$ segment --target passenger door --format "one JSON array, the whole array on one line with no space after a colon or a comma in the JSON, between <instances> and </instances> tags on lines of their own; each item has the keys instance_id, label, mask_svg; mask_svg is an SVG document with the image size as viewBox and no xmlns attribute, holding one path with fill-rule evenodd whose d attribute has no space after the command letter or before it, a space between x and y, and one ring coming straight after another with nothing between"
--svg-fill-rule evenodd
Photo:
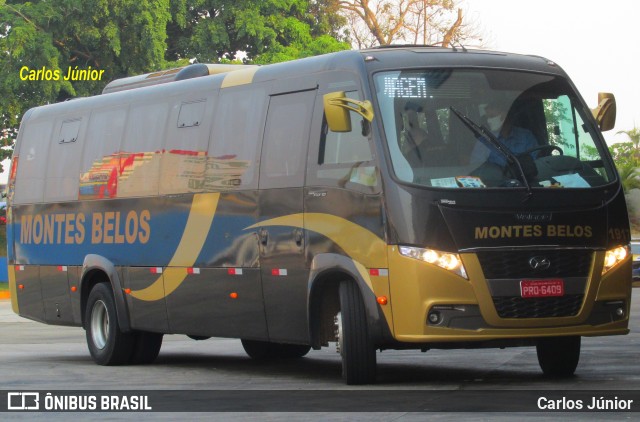
<instances>
[{"instance_id":1,"label":"passenger door","mask_svg":"<svg viewBox=\"0 0 640 422\"><path fill-rule=\"evenodd\" d=\"M309 132L316 94L316 89L272 95L270 99L263 141L259 185L259 222L257 230L260 246L260 262L265 309L270 342L308 342L307 305L307 280L309 271L304 261L303 196L306 157L309 140Z\"/></svg>"}]
</instances>

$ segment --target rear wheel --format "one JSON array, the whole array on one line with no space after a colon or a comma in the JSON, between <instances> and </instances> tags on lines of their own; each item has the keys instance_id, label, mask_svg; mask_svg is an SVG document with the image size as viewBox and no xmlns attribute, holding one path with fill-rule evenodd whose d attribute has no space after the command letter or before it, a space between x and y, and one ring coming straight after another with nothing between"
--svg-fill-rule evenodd
<instances>
[{"instance_id":1,"label":"rear wheel","mask_svg":"<svg viewBox=\"0 0 640 422\"><path fill-rule=\"evenodd\" d=\"M337 347L342 359L342 376L347 384L352 385L375 383L376 375L376 351L368 333L368 328L365 308L359 288L353 281L342 281L339 288L340 311L335 318Z\"/></svg>"},{"instance_id":2,"label":"rear wheel","mask_svg":"<svg viewBox=\"0 0 640 422\"><path fill-rule=\"evenodd\" d=\"M130 361L131 364L150 364L157 358L162 344L163 336L164 334L140 331L135 333L134 346Z\"/></svg>"},{"instance_id":3,"label":"rear wheel","mask_svg":"<svg viewBox=\"0 0 640 422\"><path fill-rule=\"evenodd\" d=\"M242 339L241 342L244 349L248 356L256 360L264 360L270 358L271 343L264 341L250 340Z\"/></svg>"},{"instance_id":4,"label":"rear wheel","mask_svg":"<svg viewBox=\"0 0 640 422\"><path fill-rule=\"evenodd\" d=\"M280 343L272 343L272 348L271 352L273 357L280 359L297 359L303 357L310 351L311 347L307 345L282 344Z\"/></svg>"},{"instance_id":5,"label":"rear wheel","mask_svg":"<svg viewBox=\"0 0 640 422\"><path fill-rule=\"evenodd\" d=\"M573 375L577 367L579 361L581 345L581 337L564 337L544 338L539 340L536 347L539 364L544 374L553 377L568 377Z\"/></svg>"},{"instance_id":6,"label":"rear wheel","mask_svg":"<svg viewBox=\"0 0 640 422\"><path fill-rule=\"evenodd\" d=\"M89 350L94 361L101 365L117 365L129 363L134 347L135 337L133 333L123 333L120 329L117 318L115 303L110 285L106 283L98 283L92 289L88 298L85 316L86 337Z\"/></svg>"}]
</instances>

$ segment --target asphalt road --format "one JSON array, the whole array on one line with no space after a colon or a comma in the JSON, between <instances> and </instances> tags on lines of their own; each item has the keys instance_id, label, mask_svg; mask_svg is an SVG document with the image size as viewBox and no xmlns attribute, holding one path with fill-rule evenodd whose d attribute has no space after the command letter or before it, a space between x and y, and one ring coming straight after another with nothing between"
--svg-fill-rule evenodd
<instances>
[{"instance_id":1,"label":"asphalt road","mask_svg":"<svg viewBox=\"0 0 640 422\"><path fill-rule=\"evenodd\" d=\"M183 336L166 336L158 360L151 366L102 367L94 364L90 357L82 328L48 326L21 318L12 313L9 301L0 300L0 390L20 391L45 390L218 390L230 392L265 391L284 391L274 399L281 400L284 408L298 397L285 391L294 391L298 394L319 391L344 392L346 398L356 390L375 394L393 390L435 392L454 392L496 390L535 390L553 392L592 390L603 392L618 390L640 390L640 360L638 356L640 341L640 289L634 289L630 336L583 338L581 359L575 377L563 381L544 378L538 365L534 348L523 348L443 351L392 351L378 352L378 383L373 386L354 387L343 385L340 374L340 361L334 347L311 352L301 360L258 363L247 357L238 340L222 339L195 341ZM408 421L429 419L448 420L512 420L514 415L499 413L426 414L407 412L348 413L331 411L330 405L326 410L312 409L315 413L247 412L216 413L216 420L355 420ZM184 414L157 413L139 414L110 413L99 415L114 419L166 419L185 418ZM577 419L610 420L633 419L639 414L581 413L566 415ZM58 413L57 417L65 420L86 419L87 414ZM25 414L5 413L0 419L24 419ZM54 414L30 414L31 419L51 420ZM518 419L539 418L539 413L521 413ZM192 413L189 418L210 419L210 414ZM247 400L246 396L238 395L237 400ZM558 416L546 415L551 420L556 420Z\"/></svg>"}]
</instances>

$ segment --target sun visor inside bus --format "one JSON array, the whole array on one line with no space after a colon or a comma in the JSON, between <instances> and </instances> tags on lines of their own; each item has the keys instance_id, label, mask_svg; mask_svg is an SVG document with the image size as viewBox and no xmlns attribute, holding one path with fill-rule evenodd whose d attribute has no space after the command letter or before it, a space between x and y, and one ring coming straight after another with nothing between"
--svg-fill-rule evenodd
<instances>
[{"instance_id":1,"label":"sun visor inside bus","mask_svg":"<svg viewBox=\"0 0 640 422\"><path fill-rule=\"evenodd\" d=\"M249 65L221 64L193 64L188 66L123 78L112 81L103 89L102 94L105 94L127 90L172 82L205 76L230 72L249 68L257 66Z\"/></svg>"}]
</instances>

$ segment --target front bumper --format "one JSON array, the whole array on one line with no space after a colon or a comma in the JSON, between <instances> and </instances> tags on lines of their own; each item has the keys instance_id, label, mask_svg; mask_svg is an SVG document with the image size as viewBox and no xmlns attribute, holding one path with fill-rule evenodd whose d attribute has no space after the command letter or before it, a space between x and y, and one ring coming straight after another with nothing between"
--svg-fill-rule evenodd
<instances>
[{"instance_id":1,"label":"front bumper","mask_svg":"<svg viewBox=\"0 0 640 422\"><path fill-rule=\"evenodd\" d=\"M494 299L477 255L473 253L466 253L461 255L469 280L460 277L446 270L427 263L400 255L397 246L388 246L390 303L393 315L392 334L396 341L412 343L470 342L509 339L522 339L552 336L595 336L628 334L628 327L631 290L631 259L626 260L603 276L601 276L604 251L593 252L588 276L583 284L583 295L574 315L527 318L502 318L498 313ZM430 321L429 317L432 312L438 312L441 317Z\"/></svg>"}]
</instances>

